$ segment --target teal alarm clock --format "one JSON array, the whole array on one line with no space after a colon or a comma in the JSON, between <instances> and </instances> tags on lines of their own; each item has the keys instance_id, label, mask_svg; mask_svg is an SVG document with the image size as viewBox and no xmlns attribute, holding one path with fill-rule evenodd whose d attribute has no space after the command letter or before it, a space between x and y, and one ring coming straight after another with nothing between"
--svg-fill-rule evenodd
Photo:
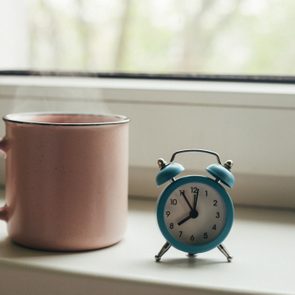
<instances>
[{"instance_id":1,"label":"teal alarm clock","mask_svg":"<svg viewBox=\"0 0 295 295\"><path fill-rule=\"evenodd\" d=\"M177 151L173 154L169 163L167 163L162 159L158 160L160 171L157 175L156 180L157 185L161 185L169 181L168 185L159 196L157 204L157 219L160 230L166 241L164 245L155 257L156 261L159 262L161 258L169 249L172 246L179 250L187 253L191 256L208 251L214 248L218 248L225 256L228 262L232 261L232 256L228 252L222 243L228 235L232 227L234 216L234 208L232 200L224 186L232 188L234 185L235 179L231 171L233 163L230 159L222 165L219 155L215 152L209 150L199 149L188 149ZM211 177L200 175L190 175L177 178L175 177L185 170L181 164L174 162L175 156L184 153L203 153L212 155L218 160L206 168Z\"/></svg>"}]
</instances>

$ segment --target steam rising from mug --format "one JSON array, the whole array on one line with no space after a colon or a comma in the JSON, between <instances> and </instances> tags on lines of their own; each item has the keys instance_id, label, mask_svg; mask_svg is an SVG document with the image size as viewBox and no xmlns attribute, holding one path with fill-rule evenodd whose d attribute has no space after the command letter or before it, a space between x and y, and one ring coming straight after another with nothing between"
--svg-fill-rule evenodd
<instances>
[{"instance_id":1,"label":"steam rising from mug","mask_svg":"<svg viewBox=\"0 0 295 295\"><path fill-rule=\"evenodd\" d=\"M50 81L44 77L37 77L36 79L41 82L42 86L37 86L32 82L25 80L19 83L20 85L7 86L1 90L1 100L5 101L1 104L0 112L2 117L7 114L12 113L35 112L51 112L74 113L89 113L104 114L117 113L116 110L109 109L104 99L104 95L103 90L97 88L96 82L87 80L82 81L76 78L68 77L57 78L51 77ZM0 157L0 186L4 186L4 161L3 157ZM4 134L5 130L3 122L0 126L0 134Z\"/></svg>"},{"instance_id":2,"label":"steam rising from mug","mask_svg":"<svg viewBox=\"0 0 295 295\"><path fill-rule=\"evenodd\" d=\"M64 86L67 82L69 78L62 78L62 80L55 80L53 84L47 83L47 86L38 86L34 87L26 86L20 86L16 88L9 108L5 113L41 112L52 112L75 113L98 113L103 114L112 113L112 110L109 109L106 104L103 97L103 90L92 87L85 87L85 84L81 85L69 86Z\"/></svg>"}]
</instances>

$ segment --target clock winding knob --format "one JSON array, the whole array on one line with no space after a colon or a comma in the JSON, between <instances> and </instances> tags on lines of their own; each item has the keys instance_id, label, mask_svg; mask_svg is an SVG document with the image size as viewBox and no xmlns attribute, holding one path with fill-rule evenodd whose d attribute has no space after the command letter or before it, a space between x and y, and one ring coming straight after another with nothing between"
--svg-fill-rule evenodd
<instances>
[{"instance_id":1,"label":"clock winding knob","mask_svg":"<svg viewBox=\"0 0 295 295\"><path fill-rule=\"evenodd\" d=\"M157 162L158 165L160 169L161 170L167 166L167 162L162 158L159 158Z\"/></svg>"},{"instance_id":2,"label":"clock winding knob","mask_svg":"<svg viewBox=\"0 0 295 295\"><path fill-rule=\"evenodd\" d=\"M231 160L227 160L223 165L226 169L231 170L231 169L233 166L233 161Z\"/></svg>"}]
</instances>

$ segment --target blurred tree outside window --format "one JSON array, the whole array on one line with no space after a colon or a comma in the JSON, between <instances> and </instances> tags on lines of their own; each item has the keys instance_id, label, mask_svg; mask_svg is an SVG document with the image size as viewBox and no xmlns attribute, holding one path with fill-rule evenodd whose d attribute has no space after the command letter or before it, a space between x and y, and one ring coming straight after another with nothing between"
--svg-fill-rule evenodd
<instances>
[{"instance_id":1,"label":"blurred tree outside window","mask_svg":"<svg viewBox=\"0 0 295 295\"><path fill-rule=\"evenodd\" d=\"M295 44L294 40L295 24L295 1L287 0L132 0L0 0L0 70L15 69L24 69L58 71L114 72L160 74L217 74L260 75L295 75Z\"/></svg>"}]
</instances>

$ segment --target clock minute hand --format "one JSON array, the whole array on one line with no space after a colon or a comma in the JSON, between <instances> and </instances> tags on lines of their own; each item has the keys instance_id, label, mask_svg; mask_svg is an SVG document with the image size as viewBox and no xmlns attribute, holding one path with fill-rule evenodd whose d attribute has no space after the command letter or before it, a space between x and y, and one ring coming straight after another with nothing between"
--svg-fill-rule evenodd
<instances>
[{"instance_id":1,"label":"clock minute hand","mask_svg":"<svg viewBox=\"0 0 295 295\"><path fill-rule=\"evenodd\" d=\"M194 211L194 209L188 200L185 194L185 192L186 191L182 190L180 192L180 196L181 194L189 207L191 211Z\"/></svg>"},{"instance_id":2,"label":"clock minute hand","mask_svg":"<svg viewBox=\"0 0 295 295\"><path fill-rule=\"evenodd\" d=\"M196 194L194 194L194 195L193 210L196 211L198 201L199 191L198 189Z\"/></svg>"}]
</instances>

